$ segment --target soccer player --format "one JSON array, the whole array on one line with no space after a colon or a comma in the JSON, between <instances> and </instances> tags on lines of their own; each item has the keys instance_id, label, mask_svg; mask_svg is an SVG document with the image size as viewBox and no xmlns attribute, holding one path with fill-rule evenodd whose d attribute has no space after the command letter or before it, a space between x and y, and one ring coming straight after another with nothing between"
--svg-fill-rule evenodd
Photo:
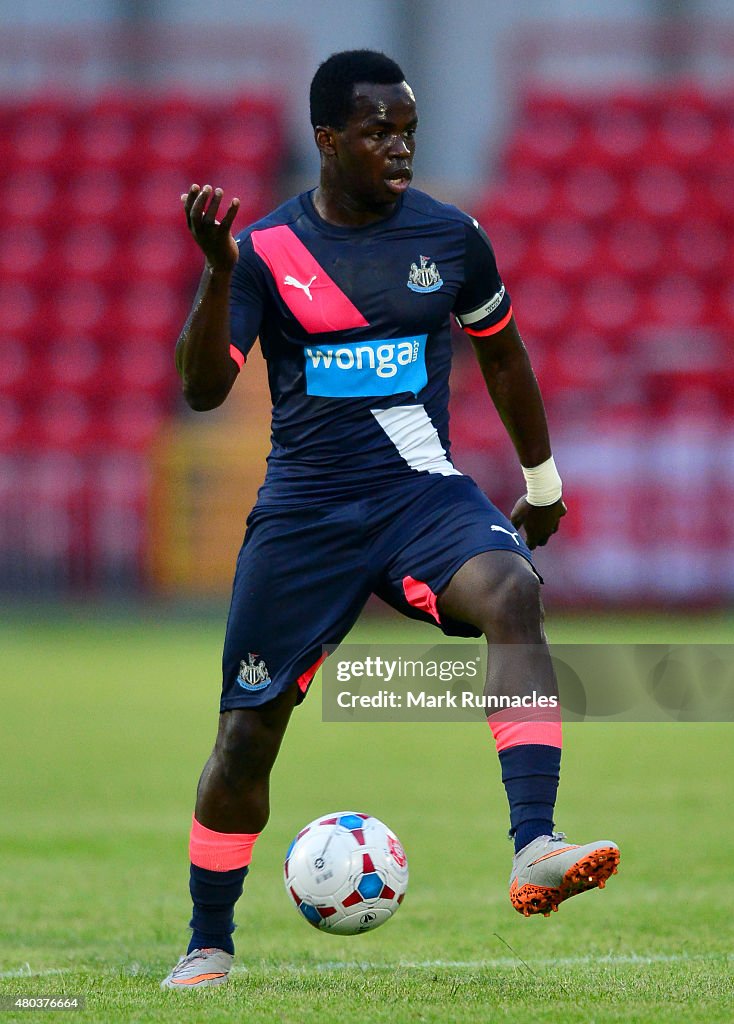
<instances>
[{"instance_id":1,"label":"soccer player","mask_svg":"<svg viewBox=\"0 0 734 1024\"><path fill-rule=\"evenodd\" d=\"M319 187L291 199L234 238L231 232L239 201L233 198L219 222L222 189L193 185L182 199L189 227L205 256L205 267L191 312L178 341L175 358L187 401L194 410L209 410L224 402L258 335L267 364L273 405L272 444L266 477L251 515L237 565L225 641L218 737L199 783L190 839L191 943L162 986L187 989L225 982L233 960L234 909L269 810L269 776L293 708L302 701L323 658L322 645L340 643L373 592L407 616L435 623L448 635L485 636L494 648L486 693L555 695L555 680L543 628L539 581L529 549L546 544L565 512L539 390L487 237L474 219L410 186L418 120L414 96L400 68L383 54L361 50L336 53L318 68L310 90L311 119L321 162ZM574 846L552 827L562 745L560 717L515 713L490 716L509 804L515 851L510 882L510 901L523 914L547 914L570 896L605 883L618 864L619 850L609 841ZM448 436L450 314L470 337L487 387L518 454L528 487L508 520L451 461Z\"/></svg>"}]
</instances>

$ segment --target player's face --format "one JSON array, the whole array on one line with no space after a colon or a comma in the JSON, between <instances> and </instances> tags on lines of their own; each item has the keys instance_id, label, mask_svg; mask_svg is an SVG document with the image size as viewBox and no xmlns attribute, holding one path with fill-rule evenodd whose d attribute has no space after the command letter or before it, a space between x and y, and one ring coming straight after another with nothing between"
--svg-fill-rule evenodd
<instances>
[{"instance_id":1,"label":"player's face","mask_svg":"<svg viewBox=\"0 0 734 1024\"><path fill-rule=\"evenodd\" d=\"M409 186L412 176L412 163L415 150L415 134L418 122L415 99L409 86L404 82L391 85L364 83L355 86L352 111L344 130L334 133L333 140L338 184L347 197L362 207L376 209L390 207Z\"/></svg>"}]
</instances>

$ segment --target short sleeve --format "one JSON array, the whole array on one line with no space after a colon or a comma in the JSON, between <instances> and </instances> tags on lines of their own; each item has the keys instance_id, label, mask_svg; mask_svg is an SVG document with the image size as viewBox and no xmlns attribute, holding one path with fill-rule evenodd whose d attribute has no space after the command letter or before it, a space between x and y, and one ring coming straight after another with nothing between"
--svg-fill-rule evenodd
<instances>
[{"instance_id":1,"label":"short sleeve","mask_svg":"<svg viewBox=\"0 0 734 1024\"><path fill-rule=\"evenodd\" d=\"M240 244L240 255L232 276L230 295L230 355L241 369L259 333L262 320L264 303L262 278L257 263L257 259L250 239L246 238Z\"/></svg>"},{"instance_id":2,"label":"short sleeve","mask_svg":"<svg viewBox=\"0 0 734 1024\"><path fill-rule=\"evenodd\" d=\"M476 221L465 224L466 249L465 254L465 281L458 294L454 308L454 313L458 324L468 333L475 336L488 336L498 332L511 320L512 308L510 297L499 275L493 250L488 237Z\"/></svg>"}]
</instances>

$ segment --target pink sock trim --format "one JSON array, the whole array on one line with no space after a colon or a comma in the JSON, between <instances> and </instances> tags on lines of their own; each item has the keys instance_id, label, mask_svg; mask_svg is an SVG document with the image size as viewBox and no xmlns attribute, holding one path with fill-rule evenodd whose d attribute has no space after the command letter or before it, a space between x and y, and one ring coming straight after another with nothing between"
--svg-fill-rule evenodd
<instances>
[{"instance_id":1,"label":"pink sock trim","mask_svg":"<svg viewBox=\"0 0 734 1024\"><path fill-rule=\"evenodd\" d=\"M260 834L248 834L222 833L211 830L201 825L193 815L189 846L190 859L192 864L209 870L223 872L250 865L252 857L252 849Z\"/></svg>"},{"instance_id":2,"label":"pink sock trim","mask_svg":"<svg viewBox=\"0 0 734 1024\"><path fill-rule=\"evenodd\" d=\"M508 709L488 717L488 722L496 743L497 753L512 746L535 744L554 746L562 749L562 725L559 712L554 712L559 716L553 720L548 720L554 713L552 709L537 708L526 710L523 720L518 721L517 716L523 712L518 709ZM512 715L514 720L509 720L508 715Z\"/></svg>"}]
</instances>

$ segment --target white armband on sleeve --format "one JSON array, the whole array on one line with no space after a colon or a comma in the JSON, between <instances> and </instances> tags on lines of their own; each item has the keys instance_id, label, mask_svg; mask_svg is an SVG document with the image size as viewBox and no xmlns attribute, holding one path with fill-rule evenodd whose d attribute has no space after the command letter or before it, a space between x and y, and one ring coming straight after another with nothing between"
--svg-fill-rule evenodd
<instances>
[{"instance_id":1,"label":"white armband on sleeve","mask_svg":"<svg viewBox=\"0 0 734 1024\"><path fill-rule=\"evenodd\" d=\"M529 468L521 467L525 478L527 491L526 499L531 506L547 506L553 504L561 498L562 492L562 482L555 465L552 455L547 461L535 467Z\"/></svg>"}]
</instances>

